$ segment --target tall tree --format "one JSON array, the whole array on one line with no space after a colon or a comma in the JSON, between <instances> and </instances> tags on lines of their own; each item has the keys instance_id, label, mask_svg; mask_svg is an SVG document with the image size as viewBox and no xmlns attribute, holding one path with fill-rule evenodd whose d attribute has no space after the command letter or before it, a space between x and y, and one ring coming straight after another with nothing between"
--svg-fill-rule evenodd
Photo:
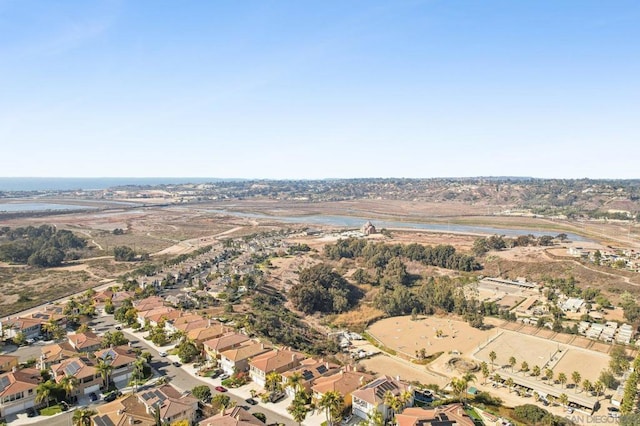
<instances>
[{"instance_id":1,"label":"tall tree","mask_svg":"<svg viewBox=\"0 0 640 426\"><path fill-rule=\"evenodd\" d=\"M96 366L96 370L100 373L103 379L104 383L104 387L108 389L109 388L111 371L112 372L114 367L110 364L112 360L108 356L103 359L99 358Z\"/></svg>"},{"instance_id":2,"label":"tall tree","mask_svg":"<svg viewBox=\"0 0 640 426\"><path fill-rule=\"evenodd\" d=\"M78 384L78 380L75 376L65 375L60 381L60 386L65 392L66 401L70 402L70 398L73 391L77 388Z\"/></svg>"},{"instance_id":3,"label":"tall tree","mask_svg":"<svg viewBox=\"0 0 640 426\"><path fill-rule=\"evenodd\" d=\"M45 382L41 383L37 386L36 391L36 395L35 402L40 403L45 402L48 408L50 404L50 398L53 392L54 388L54 383L50 381Z\"/></svg>"},{"instance_id":4,"label":"tall tree","mask_svg":"<svg viewBox=\"0 0 640 426\"><path fill-rule=\"evenodd\" d=\"M494 363L497 357L496 353L495 351L491 351L489 354L489 356L492 366L493 369L494 367Z\"/></svg>"},{"instance_id":5,"label":"tall tree","mask_svg":"<svg viewBox=\"0 0 640 426\"><path fill-rule=\"evenodd\" d=\"M86 408L79 408L74 411L72 419L74 426L91 426L91 416L95 415L96 411Z\"/></svg>"},{"instance_id":6,"label":"tall tree","mask_svg":"<svg viewBox=\"0 0 640 426\"><path fill-rule=\"evenodd\" d=\"M344 398L340 392L334 391L328 391L322 395L318 403L318 407L324 410L327 420L328 426L333 426L335 419L339 417L339 416L342 411L344 402Z\"/></svg>"}]
</instances>

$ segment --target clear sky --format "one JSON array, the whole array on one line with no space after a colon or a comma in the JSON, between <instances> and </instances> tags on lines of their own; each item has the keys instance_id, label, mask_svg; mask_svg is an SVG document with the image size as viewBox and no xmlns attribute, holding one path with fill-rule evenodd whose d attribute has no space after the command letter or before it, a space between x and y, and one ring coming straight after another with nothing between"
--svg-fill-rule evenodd
<instances>
[{"instance_id":1,"label":"clear sky","mask_svg":"<svg viewBox=\"0 0 640 426\"><path fill-rule=\"evenodd\" d=\"M263 178L509 176L619 178L640 178L640 1L486 0L479 1L235 0L190 1L126 0L0 0L0 176L163 176Z\"/></svg>"}]
</instances>

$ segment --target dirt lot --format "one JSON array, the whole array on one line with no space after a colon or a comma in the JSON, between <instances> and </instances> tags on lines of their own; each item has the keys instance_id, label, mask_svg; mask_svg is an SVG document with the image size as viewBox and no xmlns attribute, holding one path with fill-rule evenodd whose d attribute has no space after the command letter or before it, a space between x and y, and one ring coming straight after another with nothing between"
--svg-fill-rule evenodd
<instances>
[{"instance_id":1,"label":"dirt lot","mask_svg":"<svg viewBox=\"0 0 640 426\"><path fill-rule=\"evenodd\" d=\"M427 349L427 354L456 351L466 356L470 356L473 349L496 333L492 330L480 330L473 328L464 322L447 318L429 317L421 317L416 321L412 321L410 316L388 318L377 322L367 330L370 334L379 340L385 345L399 352L414 358L416 350L423 348ZM440 338L436 337L436 330L441 330L443 334Z\"/></svg>"}]
</instances>

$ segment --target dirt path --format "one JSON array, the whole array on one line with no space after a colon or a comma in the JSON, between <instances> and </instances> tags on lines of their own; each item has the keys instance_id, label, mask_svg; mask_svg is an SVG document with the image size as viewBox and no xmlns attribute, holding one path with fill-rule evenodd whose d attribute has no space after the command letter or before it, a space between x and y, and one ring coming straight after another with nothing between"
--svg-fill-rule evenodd
<instances>
[{"instance_id":1,"label":"dirt path","mask_svg":"<svg viewBox=\"0 0 640 426\"><path fill-rule=\"evenodd\" d=\"M211 243L226 235L236 232L244 228L244 226L238 226L217 234L181 241L174 245L152 254L150 256L173 255L178 255L188 253L203 245L206 245Z\"/></svg>"},{"instance_id":2,"label":"dirt path","mask_svg":"<svg viewBox=\"0 0 640 426\"><path fill-rule=\"evenodd\" d=\"M78 232L88 236L90 238L92 238L91 240L91 243L95 245L99 250L104 251L103 247L93 239L92 236L90 232L81 230L76 231Z\"/></svg>"}]
</instances>

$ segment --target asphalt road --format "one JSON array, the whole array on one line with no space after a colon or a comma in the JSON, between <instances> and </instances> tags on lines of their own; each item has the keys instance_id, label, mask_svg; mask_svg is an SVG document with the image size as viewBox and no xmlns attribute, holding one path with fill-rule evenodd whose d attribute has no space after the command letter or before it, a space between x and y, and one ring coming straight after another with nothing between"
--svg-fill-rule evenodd
<instances>
[{"instance_id":1,"label":"asphalt road","mask_svg":"<svg viewBox=\"0 0 640 426\"><path fill-rule=\"evenodd\" d=\"M194 387L200 385L208 385L211 389L213 395L220 393L214 389L213 380L208 378L197 378L188 373L181 367L175 367L168 358L161 357L157 351L145 341L123 329L122 331L132 344L133 347L137 347L152 354L151 367L159 373L159 375L168 377L171 384L182 390L190 390ZM229 392L226 393L237 405L247 407L249 412L260 412L265 414L267 418L267 424L272 423L280 423L293 426L298 424L292 420L268 409L263 403L253 406L249 405L241 398L233 395ZM92 326L97 334L108 331L113 331L118 324L112 316L100 316L92 321ZM47 426L56 426L51 424L47 421Z\"/></svg>"}]
</instances>

